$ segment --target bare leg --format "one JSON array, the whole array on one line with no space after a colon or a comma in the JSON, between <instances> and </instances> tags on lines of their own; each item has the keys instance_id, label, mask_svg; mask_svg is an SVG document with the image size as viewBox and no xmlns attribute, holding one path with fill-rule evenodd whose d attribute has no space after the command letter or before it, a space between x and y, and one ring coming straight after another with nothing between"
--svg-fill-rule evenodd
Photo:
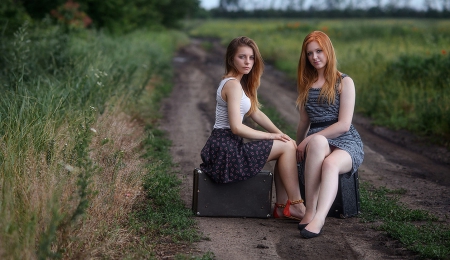
<instances>
[{"instance_id":1,"label":"bare leg","mask_svg":"<svg viewBox=\"0 0 450 260\"><path fill-rule=\"evenodd\" d=\"M280 176L278 168L278 161L277 161L274 168L274 179L275 185L276 199L276 203L282 205L284 205L288 199L287 193ZM282 216L283 214L283 209L285 208L276 208L278 216Z\"/></svg>"},{"instance_id":2,"label":"bare leg","mask_svg":"<svg viewBox=\"0 0 450 260\"><path fill-rule=\"evenodd\" d=\"M298 174L296 162L296 150L294 145L290 142L284 142L275 140L270 154L268 160L269 161L277 159L275 175L279 175L275 179L277 199L277 202L287 197L290 201L293 201L301 199L298 180ZM305 212L305 208L303 204L295 204L291 206L290 211L293 216L300 218L302 218ZM281 194L282 198L278 199L278 193L283 193L287 195L282 195ZM285 199L282 203L286 203Z\"/></svg>"},{"instance_id":3,"label":"bare leg","mask_svg":"<svg viewBox=\"0 0 450 260\"><path fill-rule=\"evenodd\" d=\"M330 154L331 150L327 140L324 136L318 135L312 138L309 142L307 148L307 153L305 165L305 185L306 209L305 216L300 223L306 224L313 220L316 213L316 206L318 201L320 188L321 178L322 165L325 158Z\"/></svg>"},{"instance_id":4,"label":"bare leg","mask_svg":"<svg viewBox=\"0 0 450 260\"><path fill-rule=\"evenodd\" d=\"M330 155L326 157L323 163L322 167L320 189L318 196L317 207L316 213L314 217L306 229L314 233L319 233L323 226L325 222L326 217L331 206L336 196L338 188L338 179L339 175L350 171L352 166L352 161L350 156L347 152L340 149L336 148Z\"/></svg>"}]
</instances>

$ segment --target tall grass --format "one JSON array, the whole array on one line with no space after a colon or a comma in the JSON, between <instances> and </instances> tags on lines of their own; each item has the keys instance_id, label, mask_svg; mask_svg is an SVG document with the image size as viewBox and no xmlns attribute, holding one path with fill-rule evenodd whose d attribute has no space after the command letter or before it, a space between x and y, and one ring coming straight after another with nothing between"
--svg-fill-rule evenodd
<instances>
[{"instance_id":1,"label":"tall grass","mask_svg":"<svg viewBox=\"0 0 450 260\"><path fill-rule=\"evenodd\" d=\"M304 37L313 30L321 30L329 35L336 50L339 70L350 75L354 79L357 92L356 111L373 118L376 124L388 126L395 129L407 129L420 135L433 137L437 143L450 147L450 96L448 70L450 38L450 20L423 20L417 21L402 19L359 20L355 19L343 20L316 20L312 19L282 20L272 20L209 20L203 23L197 23L190 27L190 35L197 36L220 37L225 45L233 38L240 35L247 35L257 42L264 58L295 79L297 66Z\"/></svg>"},{"instance_id":2,"label":"tall grass","mask_svg":"<svg viewBox=\"0 0 450 260\"><path fill-rule=\"evenodd\" d=\"M129 231L123 225L128 219L134 203L141 192L145 161L138 152L145 134L141 124L122 112L136 102L144 91L158 86L158 80L170 64L171 55L179 43L186 41L185 35L175 32L148 32L142 31L119 37L113 37L95 32L85 31L69 34L62 33L58 27L48 26L33 26L26 24L11 38L0 37L0 90L2 94L0 107L0 257L10 259L111 257L126 243L133 240Z\"/></svg>"}]
</instances>

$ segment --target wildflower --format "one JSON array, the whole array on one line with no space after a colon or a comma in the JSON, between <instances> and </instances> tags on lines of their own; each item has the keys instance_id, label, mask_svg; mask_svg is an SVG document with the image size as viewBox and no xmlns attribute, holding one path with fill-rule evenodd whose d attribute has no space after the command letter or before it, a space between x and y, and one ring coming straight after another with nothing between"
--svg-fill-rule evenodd
<instances>
[{"instance_id":1,"label":"wildflower","mask_svg":"<svg viewBox=\"0 0 450 260\"><path fill-rule=\"evenodd\" d=\"M446 50L441 50L442 55L446 55L447 54Z\"/></svg>"},{"instance_id":2,"label":"wildflower","mask_svg":"<svg viewBox=\"0 0 450 260\"><path fill-rule=\"evenodd\" d=\"M62 24L69 26L67 27L80 28L85 28L89 27L92 23L92 19L84 12L79 10L80 6L79 3L75 2L72 0L68 0L66 3L60 6L56 9L51 10L50 14L55 18Z\"/></svg>"}]
</instances>

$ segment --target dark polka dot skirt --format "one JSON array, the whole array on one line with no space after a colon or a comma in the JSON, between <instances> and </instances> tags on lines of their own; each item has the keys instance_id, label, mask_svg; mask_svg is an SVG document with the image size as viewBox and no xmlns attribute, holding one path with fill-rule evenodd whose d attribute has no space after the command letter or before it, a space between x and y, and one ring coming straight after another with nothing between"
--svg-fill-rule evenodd
<instances>
[{"instance_id":1,"label":"dark polka dot skirt","mask_svg":"<svg viewBox=\"0 0 450 260\"><path fill-rule=\"evenodd\" d=\"M262 169L267 161L273 145L273 140L262 140L252 141L244 143L242 137L233 134L230 129L214 129L201 152L202 164L201 162L200 169L218 183L231 183L246 180L258 174Z\"/></svg>"}]
</instances>

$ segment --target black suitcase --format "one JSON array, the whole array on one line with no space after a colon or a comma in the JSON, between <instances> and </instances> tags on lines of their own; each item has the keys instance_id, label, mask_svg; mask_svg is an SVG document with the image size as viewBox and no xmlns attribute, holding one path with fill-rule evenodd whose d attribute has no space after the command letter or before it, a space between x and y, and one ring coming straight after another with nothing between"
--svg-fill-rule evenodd
<instances>
[{"instance_id":1,"label":"black suitcase","mask_svg":"<svg viewBox=\"0 0 450 260\"><path fill-rule=\"evenodd\" d=\"M340 174L339 177L338 191L335 200L332 205L328 213L327 217L346 218L356 216L360 213L360 200L359 185L359 181L358 170L348 179L344 174ZM305 201L305 186L303 170L303 165L298 163L300 189L302 197Z\"/></svg>"},{"instance_id":2,"label":"black suitcase","mask_svg":"<svg viewBox=\"0 0 450 260\"><path fill-rule=\"evenodd\" d=\"M207 175L197 168L194 171L193 188L192 209L195 215L207 217L238 217L261 218L267 218L271 217L272 186L273 179L273 174L269 171L262 171L257 175L247 180L234 183L220 184L216 183Z\"/></svg>"}]
</instances>

